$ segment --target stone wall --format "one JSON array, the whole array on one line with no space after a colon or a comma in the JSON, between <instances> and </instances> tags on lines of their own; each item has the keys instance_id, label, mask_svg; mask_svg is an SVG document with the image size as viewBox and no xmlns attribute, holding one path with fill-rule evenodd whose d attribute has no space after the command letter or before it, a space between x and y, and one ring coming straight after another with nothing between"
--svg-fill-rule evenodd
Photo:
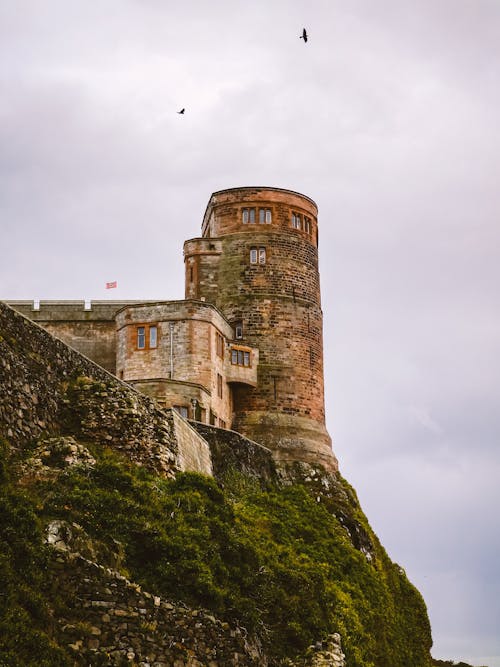
<instances>
[{"instance_id":1,"label":"stone wall","mask_svg":"<svg viewBox=\"0 0 500 667\"><path fill-rule=\"evenodd\" d=\"M188 464L202 467L187 468L211 475L210 455L207 445L200 436L195 446L195 437L190 428L185 451L182 438L185 430L174 426L174 417L171 411L162 411L152 399L141 394L106 371L0 301L0 437L9 441L12 446L20 448L46 437L63 433L75 435L84 440L108 446L122 452L134 462L148 467L160 474L171 475Z\"/></svg>"},{"instance_id":2,"label":"stone wall","mask_svg":"<svg viewBox=\"0 0 500 667\"><path fill-rule=\"evenodd\" d=\"M40 301L37 305L32 301L8 301L10 306L25 316L39 324L48 331L107 370L115 374L116 370L116 334L115 313L126 304L136 302L114 301Z\"/></svg>"},{"instance_id":3,"label":"stone wall","mask_svg":"<svg viewBox=\"0 0 500 667\"><path fill-rule=\"evenodd\" d=\"M62 615L58 617L55 632L57 642L73 653L76 665L136 665L162 667L265 667L268 663L258 644L250 639L244 629L221 621L205 610L189 608L181 603L166 600L144 590L115 571L95 563L67 550L63 541L57 541L52 530L51 539L56 547L52 567L59 595L67 602Z\"/></svg>"},{"instance_id":4,"label":"stone wall","mask_svg":"<svg viewBox=\"0 0 500 667\"><path fill-rule=\"evenodd\" d=\"M271 450L254 442L234 431L214 427L199 422L191 421L190 423L209 444L212 456L213 475L219 479L223 478L225 473L233 469L264 484L269 481L277 481L277 473Z\"/></svg>"}]
</instances>

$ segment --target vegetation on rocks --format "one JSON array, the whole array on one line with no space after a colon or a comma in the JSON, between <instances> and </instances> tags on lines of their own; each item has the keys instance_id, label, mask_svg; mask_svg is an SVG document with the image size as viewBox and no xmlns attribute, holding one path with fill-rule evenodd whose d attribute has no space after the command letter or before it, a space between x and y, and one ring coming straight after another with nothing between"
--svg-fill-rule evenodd
<instances>
[{"instance_id":1,"label":"vegetation on rocks","mask_svg":"<svg viewBox=\"0 0 500 667\"><path fill-rule=\"evenodd\" d=\"M59 645L53 619L65 614L65 600L57 597L50 569L50 549L45 542L45 527L55 519L75 526L88 538L88 551L104 564L108 563L152 593L208 609L223 620L234 621L261 640L272 664L279 664L285 657L296 659L311 644L334 632L340 633L348 667L430 667L430 630L424 603L401 569L391 563L363 516L352 490L339 478L330 477L327 485L319 473L307 476L296 471L285 483L262 485L230 469L220 481L187 472L172 480L160 478L100 447L88 445L95 463L58 467L57 481L52 475L41 475L37 466L29 474L29 455L21 465L10 459L5 445L2 451L0 505L0 665L70 665L66 646ZM40 453L40 445L32 453Z\"/></svg>"}]
</instances>

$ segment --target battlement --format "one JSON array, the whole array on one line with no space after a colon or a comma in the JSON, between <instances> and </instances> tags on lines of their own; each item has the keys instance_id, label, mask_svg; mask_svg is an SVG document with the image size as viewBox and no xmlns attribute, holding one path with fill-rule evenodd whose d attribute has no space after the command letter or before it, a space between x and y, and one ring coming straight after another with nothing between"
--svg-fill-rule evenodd
<instances>
[{"instance_id":1,"label":"battlement","mask_svg":"<svg viewBox=\"0 0 500 667\"><path fill-rule=\"evenodd\" d=\"M149 303L149 301L127 300L87 300L4 300L10 307L35 321L44 321L85 320L106 321L113 320L117 311L125 306L140 303Z\"/></svg>"}]
</instances>

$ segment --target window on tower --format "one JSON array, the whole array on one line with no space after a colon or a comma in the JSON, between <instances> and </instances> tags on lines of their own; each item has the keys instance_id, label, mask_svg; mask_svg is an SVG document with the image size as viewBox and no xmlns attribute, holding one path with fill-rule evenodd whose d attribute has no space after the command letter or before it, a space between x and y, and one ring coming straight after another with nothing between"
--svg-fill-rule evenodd
<instances>
[{"instance_id":1,"label":"window on tower","mask_svg":"<svg viewBox=\"0 0 500 667\"><path fill-rule=\"evenodd\" d=\"M297 213L293 212L292 211L291 224L292 222L292 227L296 229L302 229L302 222L301 215Z\"/></svg>"},{"instance_id":2,"label":"window on tower","mask_svg":"<svg viewBox=\"0 0 500 667\"><path fill-rule=\"evenodd\" d=\"M271 209L265 208L260 208L259 211L259 223L262 224L271 224L272 220L272 216Z\"/></svg>"},{"instance_id":3,"label":"window on tower","mask_svg":"<svg viewBox=\"0 0 500 667\"><path fill-rule=\"evenodd\" d=\"M239 321L234 322L233 327L234 325L234 329L235 339L239 339L243 338L243 325L242 320L237 320Z\"/></svg>"},{"instance_id":4,"label":"window on tower","mask_svg":"<svg viewBox=\"0 0 500 667\"><path fill-rule=\"evenodd\" d=\"M242 211L242 220L243 224L255 224L256 218L256 213L255 208L243 208Z\"/></svg>"},{"instance_id":5,"label":"window on tower","mask_svg":"<svg viewBox=\"0 0 500 667\"><path fill-rule=\"evenodd\" d=\"M254 265L259 264L266 264L266 248L261 246L262 247L250 247L250 264Z\"/></svg>"}]
</instances>

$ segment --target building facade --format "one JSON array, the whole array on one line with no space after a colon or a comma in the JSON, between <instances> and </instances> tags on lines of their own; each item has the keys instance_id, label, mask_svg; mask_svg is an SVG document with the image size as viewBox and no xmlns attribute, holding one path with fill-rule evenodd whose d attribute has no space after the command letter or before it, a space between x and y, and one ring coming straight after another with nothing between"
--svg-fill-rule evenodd
<instances>
[{"instance_id":1,"label":"building facade","mask_svg":"<svg viewBox=\"0 0 500 667\"><path fill-rule=\"evenodd\" d=\"M325 424L323 364L322 317L318 264L318 228L316 203L302 194L278 188L246 187L219 191L211 195L202 224L202 236L184 242L185 300L158 302L61 302L41 302L36 309L31 302L8 302L15 308L144 393L153 396L163 406L176 408L183 417L237 431L271 449L277 460L319 463L331 470L338 469Z\"/></svg>"}]
</instances>

